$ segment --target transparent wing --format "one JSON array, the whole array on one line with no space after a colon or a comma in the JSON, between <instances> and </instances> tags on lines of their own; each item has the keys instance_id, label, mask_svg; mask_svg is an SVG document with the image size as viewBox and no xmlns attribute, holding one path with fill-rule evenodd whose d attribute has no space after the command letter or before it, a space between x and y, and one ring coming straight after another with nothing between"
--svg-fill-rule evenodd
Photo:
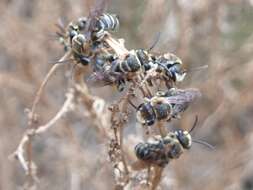
<instances>
[{"instance_id":1,"label":"transparent wing","mask_svg":"<svg viewBox=\"0 0 253 190\"><path fill-rule=\"evenodd\" d=\"M184 90L175 90L165 98L166 103L173 104L186 104L190 103L201 96L201 94L199 90L195 89L186 89Z\"/></svg>"},{"instance_id":2,"label":"transparent wing","mask_svg":"<svg viewBox=\"0 0 253 190\"><path fill-rule=\"evenodd\" d=\"M89 22L88 20L89 27L88 28L88 32L92 32L94 29L96 25L97 19L105 10L107 6L109 1L107 0L95 0L95 1L92 6L91 8L90 6L90 12L88 18Z\"/></svg>"},{"instance_id":3,"label":"transparent wing","mask_svg":"<svg viewBox=\"0 0 253 190\"><path fill-rule=\"evenodd\" d=\"M106 71L96 71L92 73L86 80L87 84L92 87L101 87L109 85L113 85L111 84L115 83L116 79L114 76L110 75L110 73Z\"/></svg>"}]
</instances>

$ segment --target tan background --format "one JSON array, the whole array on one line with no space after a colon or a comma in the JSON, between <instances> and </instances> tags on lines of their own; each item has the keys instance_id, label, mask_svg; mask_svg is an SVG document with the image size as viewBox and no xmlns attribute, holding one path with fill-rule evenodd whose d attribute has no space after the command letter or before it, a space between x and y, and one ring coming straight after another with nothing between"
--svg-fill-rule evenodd
<instances>
[{"instance_id":1,"label":"tan background","mask_svg":"<svg viewBox=\"0 0 253 190\"><path fill-rule=\"evenodd\" d=\"M223 189L227 190L240 189L246 190L253 189L253 92L253 0L199 0L192 1L182 0L142 0L120 1L114 0L108 5L108 10L119 15L121 24L120 30L115 35L126 39L126 47L130 49L135 48L148 47L152 42L156 34L161 31L161 39L154 51L163 52L170 51L181 57L187 68L192 68L208 64L210 69L190 73L179 87L198 87L203 94L202 99L185 112L181 120L173 123L174 125L186 129L190 128L197 113L199 117L199 125L194 134L195 138L201 138L216 146L216 151L210 151L200 145L194 144L191 150L184 153L180 159L172 162L167 166L162 183L162 189L201 190L212 190ZM17 162L10 162L7 158L16 147L26 127L27 120L24 108L30 108L36 90L52 64L56 60L63 54L61 46L49 36L55 31L54 25L60 17L70 20L87 14L87 2L79 0L74 1L66 0L45 0L41 1L31 0L1 0L0 5L0 132L0 189L18 189L23 185L25 178L24 172ZM33 144L34 152L33 156L38 166L38 175L40 179L40 189L110 189L113 182L111 164L104 164L107 157L105 146L99 142L94 129L89 127L89 119L75 113L71 113L60 121L55 128L36 138ZM38 110L42 124L49 120L60 107L64 100L67 87L65 69L58 71L44 93L43 98ZM65 126L72 128L84 153L72 151L69 132ZM110 100L117 96L116 91L112 91L109 86L102 90L94 91ZM133 125L129 125L125 135L135 135L136 131Z\"/></svg>"}]
</instances>

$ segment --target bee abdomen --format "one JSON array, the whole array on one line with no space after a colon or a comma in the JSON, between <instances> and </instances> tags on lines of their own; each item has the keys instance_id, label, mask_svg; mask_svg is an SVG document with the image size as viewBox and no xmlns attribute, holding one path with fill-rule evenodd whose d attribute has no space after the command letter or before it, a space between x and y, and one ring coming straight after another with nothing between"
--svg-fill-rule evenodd
<instances>
[{"instance_id":1,"label":"bee abdomen","mask_svg":"<svg viewBox=\"0 0 253 190\"><path fill-rule=\"evenodd\" d=\"M116 70L114 71L119 72L126 73L133 72L137 72L141 67L141 66L135 55L129 54L131 55L128 55L124 61L118 63L116 67Z\"/></svg>"},{"instance_id":2,"label":"bee abdomen","mask_svg":"<svg viewBox=\"0 0 253 190\"><path fill-rule=\"evenodd\" d=\"M142 160L147 160L148 156L149 158L150 152L148 146L148 144L144 143L140 143L136 145L135 148L135 152L137 157Z\"/></svg>"},{"instance_id":3,"label":"bee abdomen","mask_svg":"<svg viewBox=\"0 0 253 190\"><path fill-rule=\"evenodd\" d=\"M149 126L154 124L155 122L156 116L155 111L150 103L145 103L141 104L138 108L137 115L137 120L142 123L142 124L147 125Z\"/></svg>"},{"instance_id":4,"label":"bee abdomen","mask_svg":"<svg viewBox=\"0 0 253 190\"><path fill-rule=\"evenodd\" d=\"M180 158L178 157L183 153L182 148L182 146L178 143L174 143L176 144L172 144L174 145L172 146L170 151L168 152L167 156L172 159Z\"/></svg>"},{"instance_id":5,"label":"bee abdomen","mask_svg":"<svg viewBox=\"0 0 253 190\"><path fill-rule=\"evenodd\" d=\"M154 109L156 113L157 120L160 120L167 119L170 114L171 110L171 109L170 105L166 104L156 104L158 105L154 105Z\"/></svg>"},{"instance_id":6,"label":"bee abdomen","mask_svg":"<svg viewBox=\"0 0 253 190\"><path fill-rule=\"evenodd\" d=\"M100 26L102 30L114 30L119 27L119 21L116 15L108 14L109 13L105 14L104 13L101 17L100 15L99 22Z\"/></svg>"},{"instance_id":7,"label":"bee abdomen","mask_svg":"<svg viewBox=\"0 0 253 190\"><path fill-rule=\"evenodd\" d=\"M154 143L140 143L136 145L135 150L135 151L137 158L143 161L147 161L149 163L155 164L161 167L164 167L169 161L167 156L163 150L164 150L164 147L162 141L158 141Z\"/></svg>"}]
</instances>

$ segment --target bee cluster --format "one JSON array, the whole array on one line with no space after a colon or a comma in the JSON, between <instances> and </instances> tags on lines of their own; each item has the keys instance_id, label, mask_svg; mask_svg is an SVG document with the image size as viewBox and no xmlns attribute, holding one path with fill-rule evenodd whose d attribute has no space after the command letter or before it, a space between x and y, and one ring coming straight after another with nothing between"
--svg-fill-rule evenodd
<instances>
[{"instance_id":1,"label":"bee cluster","mask_svg":"<svg viewBox=\"0 0 253 190\"><path fill-rule=\"evenodd\" d=\"M59 25L60 31L58 34L60 41L63 45L65 51L69 51L75 63L84 67L92 67L92 73L85 77L87 84L94 87L113 86L121 93L123 98L118 102L117 109L111 109L113 116L117 115L116 111L127 117L130 112L126 110L130 105L136 109L136 119L147 131L150 127L159 129L159 134L155 131L146 133L149 135L146 141L140 143L135 146L135 154L139 162L143 163L148 167L158 167L163 168L173 159L179 158L185 149L190 149L192 142L190 132L181 130L171 131L163 124L174 119L179 119L181 114L186 110L191 103L201 96L200 90L194 88L180 89L176 88L176 83L183 81L187 73L186 69L183 69L182 62L177 56L171 53L154 53L152 50L156 42L148 49L136 49L128 51L124 45L124 40L113 37L112 32L116 30L119 26L119 20L117 16L108 13L97 15L91 15L87 17L82 17L71 23L65 28ZM122 154L124 151L121 150L123 141L120 141L115 132L115 138L112 143L117 147L117 154L112 149L109 154L114 155ZM122 130L119 123L126 123L128 119L124 118L117 122L112 119L112 125L114 130ZM121 155L119 160L115 159L111 159L115 166L125 158ZM140 103L137 107L131 100L135 98ZM138 92L143 95L137 97ZM125 103L121 106L124 99Z\"/></svg>"},{"instance_id":2,"label":"bee cluster","mask_svg":"<svg viewBox=\"0 0 253 190\"><path fill-rule=\"evenodd\" d=\"M66 29L60 22L58 25L59 30L57 33L59 40L63 45L65 51L71 51L74 62L83 65L91 65L94 71L89 78L88 82L95 86L111 85L115 85L119 91L123 91L126 83L137 76L142 77L143 78L141 84L147 83L149 86L153 86L153 82L158 80L163 81L168 88L172 87L172 83L183 80L186 74L186 71L182 69L182 61L175 55L171 53L161 54L150 53L151 48L148 50L140 49L128 51L123 46L123 40L121 39L117 40L111 37L110 32L116 30L119 26L119 21L117 16L112 14L104 13L103 15L97 16L82 17L73 22L69 23Z\"/></svg>"}]
</instances>

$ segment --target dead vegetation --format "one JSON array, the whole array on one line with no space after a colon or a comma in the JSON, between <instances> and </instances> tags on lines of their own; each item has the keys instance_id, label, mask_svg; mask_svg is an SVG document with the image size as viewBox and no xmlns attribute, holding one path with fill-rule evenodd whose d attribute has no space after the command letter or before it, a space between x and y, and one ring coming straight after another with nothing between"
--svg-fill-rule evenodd
<instances>
[{"instance_id":1,"label":"dead vegetation","mask_svg":"<svg viewBox=\"0 0 253 190\"><path fill-rule=\"evenodd\" d=\"M129 102L139 105L147 98L154 97L158 89L148 86L145 76L129 75L125 90L121 92L115 89L115 85L95 89L88 87L84 80L92 70L79 65L72 72L73 62L48 64L61 55L61 47L58 43L48 39L49 34L55 31L54 22L61 16L73 20L88 13L86 1L79 2L57 1L53 4L47 1L33 3L24 1L2 2L0 6L3 21L0 36L2 43L0 83L2 99L0 103L1 139L1 189L16 189L21 187L25 189L81 189L85 188L98 189L167 189L245 189L250 189L252 184L248 180L252 175L251 156L251 109L252 96L250 91L252 82L252 28L251 30L252 6L250 1L203 1L190 4L182 1L152 1L138 4L134 1L110 2L109 9L120 15L120 28L118 32L103 38L110 47L110 52L114 52L123 61L131 49L148 47L152 42L156 33L161 30L161 39L155 48L155 52L173 52L181 58L187 70L208 64L208 70L189 72L183 82L175 84L182 89L194 86L202 91L202 97L197 104L191 105L180 119L175 119L168 123L161 121L150 127L142 126L136 118L136 110ZM201 138L216 146L215 151L211 151L194 143L191 150L186 152L178 159L170 162L165 168L136 158L135 147L140 142L149 142L150 137L156 137L152 142L165 139L166 135L177 127L189 131L196 114L199 119L198 128L194 130L193 138ZM67 52L60 61L68 60L71 55ZM17 158L22 167L16 162L9 162L8 158ZM160 14L155 13L154 9L162 10ZM45 75L51 68L52 74ZM142 14L136 9L143 9Z\"/></svg>"}]
</instances>

